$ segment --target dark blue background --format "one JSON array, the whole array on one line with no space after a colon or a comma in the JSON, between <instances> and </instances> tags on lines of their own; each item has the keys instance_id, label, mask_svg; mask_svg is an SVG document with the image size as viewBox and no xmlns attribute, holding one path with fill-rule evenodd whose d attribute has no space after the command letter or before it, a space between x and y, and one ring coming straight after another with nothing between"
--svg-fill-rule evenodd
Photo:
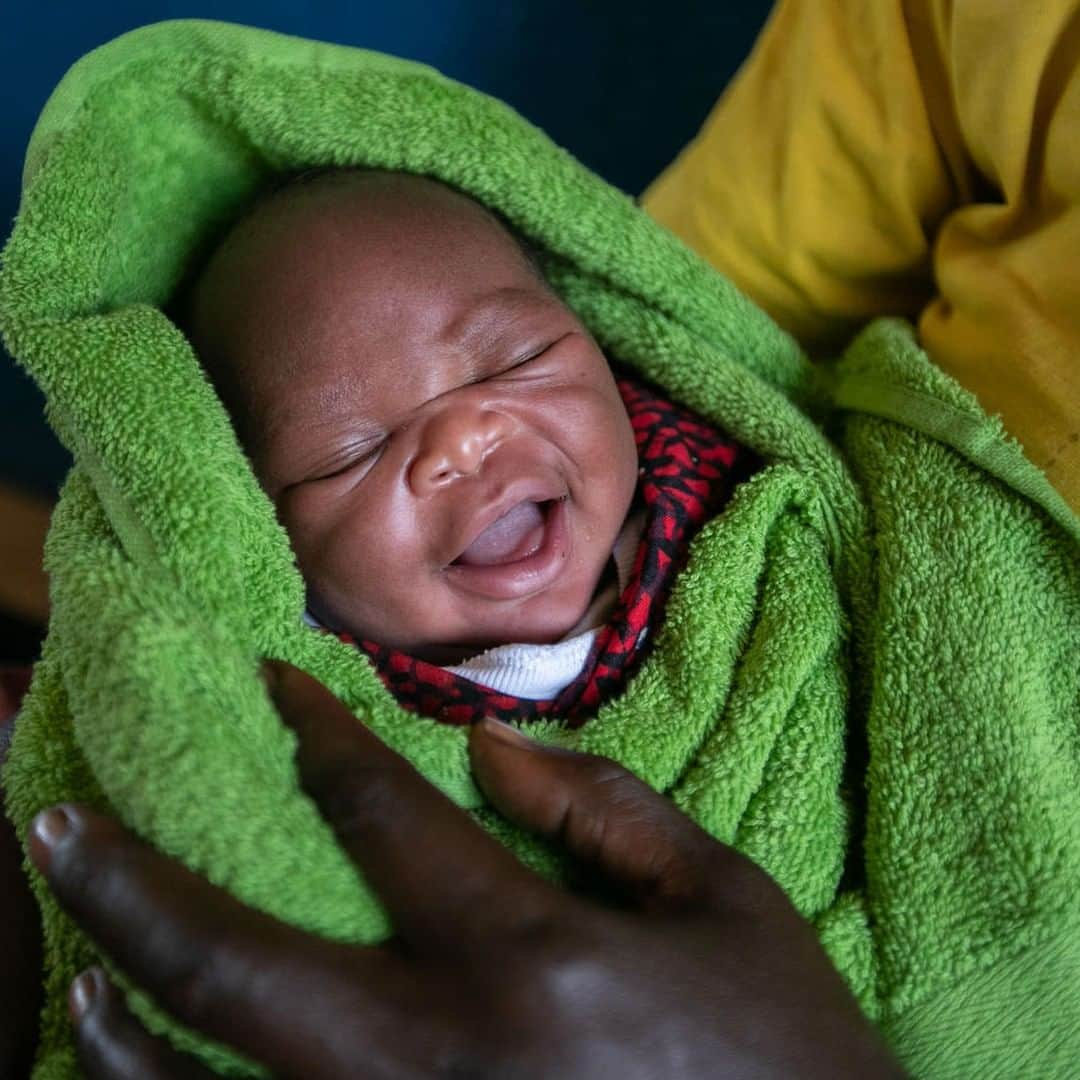
<instances>
[{"instance_id":1,"label":"dark blue background","mask_svg":"<svg viewBox=\"0 0 1080 1080\"><path fill-rule=\"evenodd\" d=\"M429 63L445 73L506 100L609 181L637 194L694 134L708 110L748 50L770 7L769 0L749 0L739 5L702 0L390 0L364 3L231 2L203 5L164 3L17 3L4 17L0 45L0 206L5 237L17 209L23 153L40 108L69 65L88 50L136 26L168 18L214 18L389 52ZM0 354L0 480L47 493L54 491L67 466L67 458L44 424L40 394L6 355Z\"/></svg>"}]
</instances>

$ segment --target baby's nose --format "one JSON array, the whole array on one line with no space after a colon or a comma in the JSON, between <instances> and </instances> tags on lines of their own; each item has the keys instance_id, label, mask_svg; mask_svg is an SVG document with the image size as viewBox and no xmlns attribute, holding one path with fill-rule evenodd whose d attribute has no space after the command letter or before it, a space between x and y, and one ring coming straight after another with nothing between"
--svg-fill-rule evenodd
<instances>
[{"instance_id":1,"label":"baby's nose","mask_svg":"<svg viewBox=\"0 0 1080 1080\"><path fill-rule=\"evenodd\" d=\"M512 427L509 419L497 411L471 406L452 406L444 409L427 421L421 433L418 450L408 472L410 486L418 496L431 493L463 477L472 475L479 470L486 456L502 442Z\"/></svg>"}]
</instances>

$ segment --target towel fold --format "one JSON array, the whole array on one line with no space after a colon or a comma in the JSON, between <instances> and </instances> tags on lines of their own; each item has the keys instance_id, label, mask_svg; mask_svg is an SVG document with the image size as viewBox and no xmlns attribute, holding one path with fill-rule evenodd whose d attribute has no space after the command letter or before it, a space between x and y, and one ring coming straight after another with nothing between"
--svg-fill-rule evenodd
<instances>
[{"instance_id":1,"label":"towel fold","mask_svg":"<svg viewBox=\"0 0 1080 1080\"><path fill-rule=\"evenodd\" d=\"M932 366L902 322L871 325L836 363L812 367L791 338L696 256L506 107L412 62L223 24L185 20L138 29L80 60L49 100L28 149L21 209L0 271L0 324L6 344L47 393L50 420L75 457L48 539L53 619L5 770L9 814L22 831L39 808L73 798L110 810L152 842L254 906L336 940L375 941L388 931L382 911L296 783L292 735L280 724L255 673L262 656L282 657L311 671L396 750L530 862L554 874L558 866L484 806L468 772L464 733L399 709L358 651L303 624L304 591L287 542L187 341L162 311L184 274L255 187L276 172L320 164L363 164L436 176L500 211L538 247L546 274L608 352L750 447L766 463L697 536L650 656L622 694L576 731L541 725L540 736L618 759L704 826L763 865L817 928L834 962L914 1074L937 1076L1064 1076L1080 1056L1080 525L1054 491L965 390ZM47 994L36 1080L76 1075L64 1003L66 983L95 953L34 878L45 928ZM187 1034L137 996L137 1011L223 1072L251 1071L234 1057Z\"/></svg>"}]
</instances>

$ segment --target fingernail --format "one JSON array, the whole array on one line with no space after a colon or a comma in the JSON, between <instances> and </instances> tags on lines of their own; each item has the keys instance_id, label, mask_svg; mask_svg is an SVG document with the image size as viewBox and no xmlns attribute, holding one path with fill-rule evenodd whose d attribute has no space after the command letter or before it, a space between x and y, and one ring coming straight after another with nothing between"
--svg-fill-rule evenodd
<instances>
[{"instance_id":1,"label":"fingernail","mask_svg":"<svg viewBox=\"0 0 1080 1080\"><path fill-rule=\"evenodd\" d=\"M70 831L74 824L73 815L69 808L62 806L55 806L40 813L33 819L31 838L49 850L62 840Z\"/></svg>"},{"instance_id":2,"label":"fingernail","mask_svg":"<svg viewBox=\"0 0 1080 1080\"><path fill-rule=\"evenodd\" d=\"M521 731L506 723L490 716L485 716L478 723L485 733L505 744L519 749L532 750L537 749L540 744L525 735Z\"/></svg>"},{"instance_id":3,"label":"fingernail","mask_svg":"<svg viewBox=\"0 0 1080 1080\"><path fill-rule=\"evenodd\" d=\"M69 1014L73 1022L77 1022L81 1020L104 988L105 975L101 968L94 967L86 970L74 979L69 990L68 1001Z\"/></svg>"},{"instance_id":4,"label":"fingernail","mask_svg":"<svg viewBox=\"0 0 1080 1080\"><path fill-rule=\"evenodd\" d=\"M30 859L40 872L46 873L53 849L65 836L71 832L76 823L74 809L66 806L56 806L39 813L33 820L30 831L28 848Z\"/></svg>"}]
</instances>

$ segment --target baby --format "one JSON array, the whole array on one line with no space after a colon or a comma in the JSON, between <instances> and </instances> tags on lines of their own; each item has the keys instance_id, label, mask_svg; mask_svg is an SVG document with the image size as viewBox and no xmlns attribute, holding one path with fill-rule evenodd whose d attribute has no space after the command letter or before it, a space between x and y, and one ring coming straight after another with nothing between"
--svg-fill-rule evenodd
<instances>
[{"instance_id":1,"label":"baby","mask_svg":"<svg viewBox=\"0 0 1080 1080\"><path fill-rule=\"evenodd\" d=\"M231 413L258 476L288 532L308 590L310 614L323 626L447 665L505 642L553 643L581 630L631 509L639 465L630 420L605 356L582 324L545 282L525 246L488 209L434 180L380 171L340 170L288 185L263 200L234 226L196 281L187 308L187 332Z\"/></svg>"}]
</instances>

